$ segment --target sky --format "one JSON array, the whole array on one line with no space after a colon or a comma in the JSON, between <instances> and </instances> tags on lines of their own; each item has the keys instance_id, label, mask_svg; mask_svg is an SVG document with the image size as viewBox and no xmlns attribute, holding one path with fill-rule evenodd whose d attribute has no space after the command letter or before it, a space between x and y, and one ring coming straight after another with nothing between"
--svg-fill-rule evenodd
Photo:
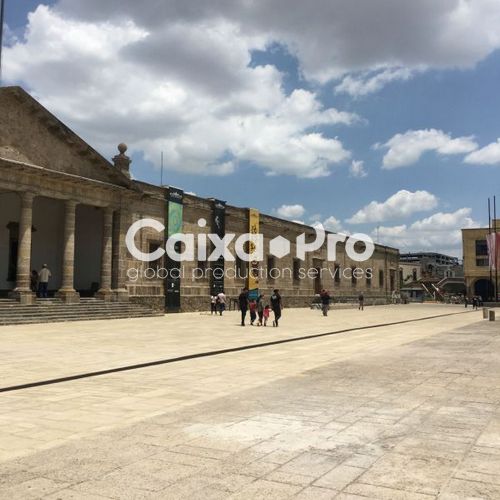
<instances>
[{"instance_id":1,"label":"sky","mask_svg":"<svg viewBox=\"0 0 500 500\"><path fill-rule=\"evenodd\" d=\"M161 152L164 158L163 182L191 192L308 224L321 222L328 230L370 234L376 241L407 251L436 251L462 257L460 229L488 225L487 199L498 193L500 177L500 2L496 0L272 0L214 0L208 3L197 0L58 0L41 2L33 0L6 0L6 27L4 35L3 85L20 85L106 157L112 158L120 141L128 144L134 178L159 185Z\"/></svg>"}]
</instances>

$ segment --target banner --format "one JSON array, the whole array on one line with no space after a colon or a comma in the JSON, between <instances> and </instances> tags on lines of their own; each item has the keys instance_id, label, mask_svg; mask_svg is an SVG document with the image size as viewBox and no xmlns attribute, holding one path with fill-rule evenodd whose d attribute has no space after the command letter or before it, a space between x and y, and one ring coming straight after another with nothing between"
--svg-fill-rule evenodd
<instances>
[{"instance_id":1,"label":"banner","mask_svg":"<svg viewBox=\"0 0 500 500\"><path fill-rule=\"evenodd\" d=\"M180 276L181 272L180 263L170 259L167 254L166 259L167 278L164 282L165 290L165 298L166 310L170 312L177 312L180 310L181 286L181 281ZM166 212L167 230L165 233L165 244L169 236L182 232L183 218L183 191L176 188L170 187L167 195ZM181 243L178 241L176 251L179 252Z\"/></svg>"},{"instance_id":2,"label":"banner","mask_svg":"<svg viewBox=\"0 0 500 500\"><path fill-rule=\"evenodd\" d=\"M248 280L249 300L257 300L259 293L259 261L252 261L249 263L248 276ZM249 211L249 235L258 235L260 230L259 226L260 220L259 210L250 208ZM251 254L256 251L257 240L249 242L248 254Z\"/></svg>"},{"instance_id":3,"label":"banner","mask_svg":"<svg viewBox=\"0 0 500 500\"><path fill-rule=\"evenodd\" d=\"M212 233L215 234L222 239L225 235L225 219L226 205L225 201L213 200L212 221ZM216 295L224 290L224 275L225 263L224 258L222 255L216 262L212 263L211 284L211 294Z\"/></svg>"},{"instance_id":4,"label":"banner","mask_svg":"<svg viewBox=\"0 0 500 500\"><path fill-rule=\"evenodd\" d=\"M486 236L487 245L488 247L488 252L490 270L491 269L496 271L499 259L500 241L500 233L491 233Z\"/></svg>"}]
</instances>

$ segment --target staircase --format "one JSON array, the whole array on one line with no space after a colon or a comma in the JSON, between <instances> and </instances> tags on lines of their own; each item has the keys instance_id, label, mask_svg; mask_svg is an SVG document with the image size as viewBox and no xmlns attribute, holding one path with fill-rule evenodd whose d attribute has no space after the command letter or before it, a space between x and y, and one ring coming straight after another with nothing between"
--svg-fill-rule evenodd
<instances>
[{"instance_id":1,"label":"staircase","mask_svg":"<svg viewBox=\"0 0 500 500\"><path fill-rule=\"evenodd\" d=\"M66 304L58 299L36 299L36 303L32 305L23 305L14 300L0 299L0 325L11 325L76 321L133 318L163 316L163 312L154 310L147 306L131 303L107 302L94 298L81 298L80 303L74 304Z\"/></svg>"}]
</instances>

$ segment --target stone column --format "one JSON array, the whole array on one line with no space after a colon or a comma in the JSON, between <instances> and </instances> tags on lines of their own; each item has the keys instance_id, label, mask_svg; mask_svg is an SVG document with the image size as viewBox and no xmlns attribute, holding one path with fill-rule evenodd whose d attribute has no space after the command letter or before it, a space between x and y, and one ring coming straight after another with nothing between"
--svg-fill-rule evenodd
<instances>
[{"instance_id":1,"label":"stone column","mask_svg":"<svg viewBox=\"0 0 500 500\"><path fill-rule=\"evenodd\" d=\"M16 287L12 295L24 304L31 304L34 300L34 295L30 288L31 256L32 228L32 214L33 202L35 195L32 193L26 192L21 194L21 207L19 227L19 236L17 262Z\"/></svg>"},{"instance_id":2,"label":"stone column","mask_svg":"<svg viewBox=\"0 0 500 500\"><path fill-rule=\"evenodd\" d=\"M126 247L125 238L130 225L130 214L128 209L122 207L119 211L114 213L113 240L113 270L112 274L113 292L114 300L122 302L129 300L129 294L126 286L127 272L127 260L128 252Z\"/></svg>"},{"instance_id":3,"label":"stone column","mask_svg":"<svg viewBox=\"0 0 500 500\"><path fill-rule=\"evenodd\" d=\"M76 210L77 202L73 200L66 200L65 205L64 234L64 250L63 257L62 280L62 285L60 289L57 293L57 297L62 298L65 302L72 303L79 301L79 295L74 288L74 266L75 244L75 230Z\"/></svg>"},{"instance_id":4,"label":"stone column","mask_svg":"<svg viewBox=\"0 0 500 500\"><path fill-rule=\"evenodd\" d=\"M100 288L96 296L107 301L112 300L112 260L113 252L112 254L113 230L113 209L109 207L104 208L103 227L102 251L101 262L101 271Z\"/></svg>"}]
</instances>

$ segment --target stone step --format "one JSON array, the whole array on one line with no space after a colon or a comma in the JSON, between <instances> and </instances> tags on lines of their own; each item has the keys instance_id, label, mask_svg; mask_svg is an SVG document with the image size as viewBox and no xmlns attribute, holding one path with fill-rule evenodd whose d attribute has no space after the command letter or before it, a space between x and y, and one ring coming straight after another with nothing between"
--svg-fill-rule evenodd
<instances>
[{"instance_id":1,"label":"stone step","mask_svg":"<svg viewBox=\"0 0 500 500\"><path fill-rule=\"evenodd\" d=\"M144 304L138 304L127 302L108 302L95 298L82 298L80 302L75 304L66 304L59 299L37 299L33 305L24 305L12 300L4 299L0 300L0 325L29 324L57 322L136 318L145 317L157 317L165 315L162 311L156 311Z\"/></svg>"},{"instance_id":2,"label":"stone step","mask_svg":"<svg viewBox=\"0 0 500 500\"><path fill-rule=\"evenodd\" d=\"M2 326L32 324L53 323L63 322L82 321L108 320L115 319L121 319L142 318L164 316L153 313L148 315L142 314L115 314L103 317L98 317L85 315L79 316L62 316L50 317L18 318L6 320L0 318L0 326Z\"/></svg>"}]
</instances>

